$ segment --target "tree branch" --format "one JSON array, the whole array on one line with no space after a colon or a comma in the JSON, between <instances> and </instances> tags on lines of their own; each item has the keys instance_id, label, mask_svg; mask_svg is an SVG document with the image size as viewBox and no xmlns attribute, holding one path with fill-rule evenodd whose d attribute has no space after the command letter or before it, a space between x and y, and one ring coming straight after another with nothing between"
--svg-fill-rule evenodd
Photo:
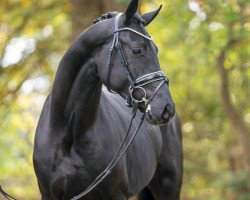
<instances>
[{"instance_id":1,"label":"tree branch","mask_svg":"<svg viewBox=\"0 0 250 200\"><path fill-rule=\"evenodd\" d=\"M240 141L242 145L243 149L243 156L245 160L244 163L244 168L246 169L250 169L250 156L249 152L250 152L249 134L249 130L245 124L244 123L242 118L236 108L233 104L230 95L229 85L228 78L228 73L224 65L224 63L226 59L226 52L230 49L236 44L240 42L234 38L230 37L229 37L229 38L226 44L222 49L220 52L219 56L217 57L216 62L217 69L219 73L221 81L221 95L223 103L224 108L226 112L227 113L232 126L235 130L239 132L240 136ZM230 34L231 36L231 30L230 32L229 30Z\"/></svg>"}]
</instances>

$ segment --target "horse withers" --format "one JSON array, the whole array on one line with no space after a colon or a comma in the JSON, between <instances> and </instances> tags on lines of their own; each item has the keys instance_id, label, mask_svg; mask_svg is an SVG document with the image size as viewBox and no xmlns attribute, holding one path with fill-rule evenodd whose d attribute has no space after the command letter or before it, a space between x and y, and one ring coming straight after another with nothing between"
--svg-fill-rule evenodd
<instances>
[{"instance_id":1,"label":"horse withers","mask_svg":"<svg viewBox=\"0 0 250 200\"><path fill-rule=\"evenodd\" d=\"M182 150L180 121L175 111L175 107L169 90L167 76L161 71L157 55L157 48L144 28L156 17L160 9L141 15L137 14L138 0L131 0L125 13L118 13L114 12L105 14L78 37L64 55L59 65L52 89L45 102L36 131L33 161L39 187L43 200L66 200L73 199L96 200L126 200L133 196L138 195L139 200L180 200L180 194L182 178ZM123 141L125 137L131 138L133 131L137 133L124 155L118 160L115 156L121 144L128 146L127 140ZM118 161L110 169L110 173L102 177L102 172L111 164L114 159ZM85 189L86 195L78 197ZM145 115L147 121L143 121Z\"/></svg>"}]
</instances>

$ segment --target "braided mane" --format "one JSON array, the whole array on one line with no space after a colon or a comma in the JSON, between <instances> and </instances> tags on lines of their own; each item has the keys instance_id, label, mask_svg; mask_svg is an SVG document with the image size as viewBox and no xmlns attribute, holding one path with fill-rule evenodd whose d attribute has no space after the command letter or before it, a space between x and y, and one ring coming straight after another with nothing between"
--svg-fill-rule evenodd
<instances>
[{"instance_id":1,"label":"braided mane","mask_svg":"<svg viewBox=\"0 0 250 200\"><path fill-rule=\"evenodd\" d=\"M93 23L95 24L100 22L104 20L110 19L114 17L119 13L117 12L108 12L101 15L101 16L96 19L95 19Z\"/></svg>"},{"instance_id":2,"label":"braided mane","mask_svg":"<svg viewBox=\"0 0 250 200\"><path fill-rule=\"evenodd\" d=\"M101 15L101 16L95 19L93 23L95 24L105 20L110 19L114 17L119 13L117 12L108 12ZM139 24L140 24L144 25L145 23L145 21L140 17L141 16L137 14L132 18Z\"/></svg>"}]
</instances>

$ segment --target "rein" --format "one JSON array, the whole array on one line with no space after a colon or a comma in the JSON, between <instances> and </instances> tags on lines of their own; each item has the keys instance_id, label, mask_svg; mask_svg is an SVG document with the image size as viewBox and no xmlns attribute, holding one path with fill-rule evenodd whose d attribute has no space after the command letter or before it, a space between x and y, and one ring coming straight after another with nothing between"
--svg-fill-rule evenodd
<instances>
[{"instance_id":1,"label":"rein","mask_svg":"<svg viewBox=\"0 0 250 200\"><path fill-rule=\"evenodd\" d=\"M126 59L119 40L119 33L123 31L129 31L134 33L150 41L153 39L151 36L147 36L133 29L126 27L122 28L118 28L118 23L119 17L123 14L119 13L115 18L115 27L113 40L112 45L110 49L110 55L108 63L106 81L108 91L114 93L110 88L110 78L112 66L112 57L114 49L117 48L121 59L121 62L128 76L129 82L130 82L129 93L130 96L127 99L126 106L133 107L132 111L132 115L128 129L122 142L116 152L114 156L107 166L95 179L85 190L70 200L77 200L89 193L91 191L109 175L113 169L123 156L132 142L134 138L137 134L145 118L145 113L142 115L141 120L137 128L129 139L130 128L131 128L138 109L138 104L144 102L147 108L158 91L164 83L168 84L168 80L165 75L162 71L153 72L140 77L135 79L129 68L129 65ZM154 91L152 95L147 100L147 95L146 90L142 87L156 81L161 81ZM134 95L135 90L142 90L144 95L141 99L137 99ZM127 144L125 145L126 140Z\"/></svg>"},{"instance_id":2,"label":"rein","mask_svg":"<svg viewBox=\"0 0 250 200\"><path fill-rule=\"evenodd\" d=\"M141 120L139 125L131 137L128 141L127 145L123 148L124 145L129 135L132 124L134 119L136 115L137 109L137 104L133 109L133 113L132 117L130 121L129 127L125 136L117 151L107 167L106 167L104 171L99 174L93 182L89 185L87 189L81 193L71 199L72 200L77 200L89 193L91 191L100 183L110 174L112 170L120 160L123 156L126 151L132 142L134 138L137 134L145 118L145 114L142 115Z\"/></svg>"},{"instance_id":3,"label":"rein","mask_svg":"<svg viewBox=\"0 0 250 200\"><path fill-rule=\"evenodd\" d=\"M8 194L2 189L1 184L0 186L0 192L6 199L11 200L18 200Z\"/></svg>"}]
</instances>

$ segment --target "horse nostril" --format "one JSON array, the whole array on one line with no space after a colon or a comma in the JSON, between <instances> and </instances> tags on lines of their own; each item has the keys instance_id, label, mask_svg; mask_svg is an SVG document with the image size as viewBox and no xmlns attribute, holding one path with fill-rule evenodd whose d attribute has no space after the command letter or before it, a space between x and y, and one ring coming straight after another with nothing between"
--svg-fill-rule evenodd
<instances>
[{"instance_id":1,"label":"horse nostril","mask_svg":"<svg viewBox=\"0 0 250 200\"><path fill-rule=\"evenodd\" d=\"M170 107L169 105L166 105L163 111L161 116L163 117L161 118L168 119L169 118L171 114Z\"/></svg>"}]
</instances>

